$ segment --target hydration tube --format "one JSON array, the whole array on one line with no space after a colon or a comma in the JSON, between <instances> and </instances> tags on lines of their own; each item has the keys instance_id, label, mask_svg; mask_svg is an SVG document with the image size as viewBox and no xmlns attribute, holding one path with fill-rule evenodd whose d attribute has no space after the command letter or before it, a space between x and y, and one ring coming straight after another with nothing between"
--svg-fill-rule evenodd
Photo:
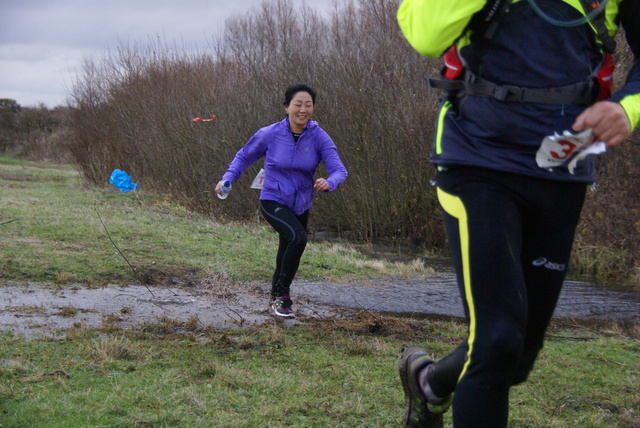
<instances>
[{"instance_id":1,"label":"hydration tube","mask_svg":"<svg viewBox=\"0 0 640 428\"><path fill-rule=\"evenodd\" d=\"M586 15L576 19L568 21L562 21L551 17L544 12L538 5L535 0L527 0L536 13L543 19L549 23L556 26L563 27L574 27L585 23L591 20L605 8L609 0L602 0L600 4L594 9Z\"/></svg>"}]
</instances>

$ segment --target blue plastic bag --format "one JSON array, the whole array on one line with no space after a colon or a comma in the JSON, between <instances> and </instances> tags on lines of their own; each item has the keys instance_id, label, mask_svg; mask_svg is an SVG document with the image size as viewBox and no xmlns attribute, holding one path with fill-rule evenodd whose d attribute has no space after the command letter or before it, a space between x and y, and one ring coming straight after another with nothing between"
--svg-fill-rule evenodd
<instances>
[{"instance_id":1,"label":"blue plastic bag","mask_svg":"<svg viewBox=\"0 0 640 428\"><path fill-rule=\"evenodd\" d=\"M131 177L125 172L118 169L115 169L110 176L109 183L113 185L118 189L123 192L127 192L131 190L135 190L141 187L137 184L132 182Z\"/></svg>"}]
</instances>

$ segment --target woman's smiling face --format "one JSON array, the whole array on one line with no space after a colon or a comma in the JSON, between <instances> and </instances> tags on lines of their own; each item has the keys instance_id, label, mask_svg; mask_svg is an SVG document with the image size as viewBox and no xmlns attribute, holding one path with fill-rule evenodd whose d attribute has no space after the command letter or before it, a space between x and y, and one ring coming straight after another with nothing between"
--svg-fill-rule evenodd
<instances>
[{"instance_id":1,"label":"woman's smiling face","mask_svg":"<svg viewBox=\"0 0 640 428\"><path fill-rule=\"evenodd\" d=\"M285 109L288 115L291 129L294 133L302 133L312 115L314 106L311 94L305 91L300 91L295 94L288 105Z\"/></svg>"}]
</instances>

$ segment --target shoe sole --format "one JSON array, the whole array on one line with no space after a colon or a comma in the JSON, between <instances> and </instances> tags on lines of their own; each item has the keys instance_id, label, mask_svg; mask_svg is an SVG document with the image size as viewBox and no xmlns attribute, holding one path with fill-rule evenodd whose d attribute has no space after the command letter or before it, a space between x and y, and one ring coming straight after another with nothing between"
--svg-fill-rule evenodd
<instances>
[{"instance_id":1,"label":"shoe sole","mask_svg":"<svg viewBox=\"0 0 640 428\"><path fill-rule=\"evenodd\" d=\"M401 381L403 388L405 400L405 410L402 421L402 427L408 427L410 412L411 414L411 393L410 388L408 383L409 379L409 373L408 354L402 356L399 365L399 370Z\"/></svg>"},{"instance_id":2,"label":"shoe sole","mask_svg":"<svg viewBox=\"0 0 640 428\"><path fill-rule=\"evenodd\" d=\"M294 314L293 313L289 314L284 314L280 313L276 310L275 306L272 306L272 309L275 315L280 317L287 318L293 318L294 316Z\"/></svg>"},{"instance_id":3,"label":"shoe sole","mask_svg":"<svg viewBox=\"0 0 640 428\"><path fill-rule=\"evenodd\" d=\"M399 371L405 397L405 412L403 418L402 427L411 427L409 418L411 413L411 398L412 392L409 385L411 373L409 361L409 357L416 352L425 352L422 349L415 347L414 348L410 348L405 351L402 356L399 363ZM423 367L435 363L430 357L427 364Z\"/></svg>"}]
</instances>

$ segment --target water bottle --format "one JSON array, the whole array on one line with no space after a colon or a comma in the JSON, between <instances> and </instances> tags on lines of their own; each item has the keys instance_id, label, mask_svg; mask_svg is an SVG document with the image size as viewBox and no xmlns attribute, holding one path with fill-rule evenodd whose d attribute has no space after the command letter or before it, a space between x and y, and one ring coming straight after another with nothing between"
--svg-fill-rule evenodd
<instances>
[{"instance_id":1,"label":"water bottle","mask_svg":"<svg viewBox=\"0 0 640 428\"><path fill-rule=\"evenodd\" d=\"M220 191L222 192L222 195L216 193L220 199L226 199L230 190L232 185L230 181L228 180L227 180L222 183L220 187Z\"/></svg>"}]
</instances>

